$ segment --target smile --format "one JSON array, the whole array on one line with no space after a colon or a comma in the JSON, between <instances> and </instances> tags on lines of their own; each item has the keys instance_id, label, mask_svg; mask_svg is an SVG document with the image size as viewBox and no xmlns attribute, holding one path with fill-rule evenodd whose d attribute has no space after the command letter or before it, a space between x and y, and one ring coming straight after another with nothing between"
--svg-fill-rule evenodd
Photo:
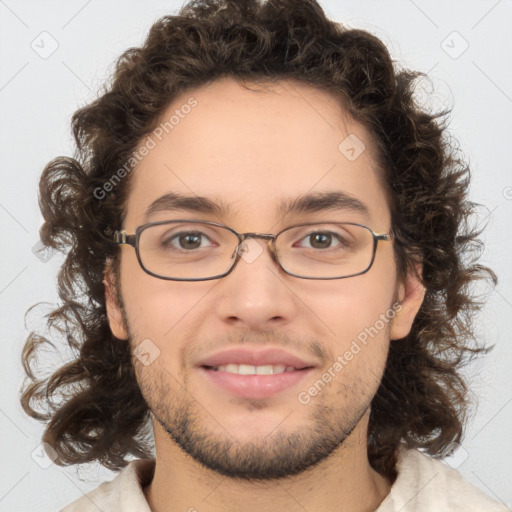
<instances>
[{"instance_id":1,"label":"smile","mask_svg":"<svg viewBox=\"0 0 512 512\"><path fill-rule=\"evenodd\" d=\"M285 372L295 371L297 369L292 366L287 366L282 364L278 365L257 365L259 366L244 364L228 364L209 368L214 371L221 371L243 375L268 375L277 374Z\"/></svg>"},{"instance_id":2,"label":"smile","mask_svg":"<svg viewBox=\"0 0 512 512\"><path fill-rule=\"evenodd\" d=\"M271 397L296 386L314 371L313 367L297 369L292 366L276 365L268 365L256 366L241 364L230 364L217 367L209 367L205 366L198 368L206 380L206 385L214 390L221 390L235 396L250 399L262 399Z\"/></svg>"}]
</instances>

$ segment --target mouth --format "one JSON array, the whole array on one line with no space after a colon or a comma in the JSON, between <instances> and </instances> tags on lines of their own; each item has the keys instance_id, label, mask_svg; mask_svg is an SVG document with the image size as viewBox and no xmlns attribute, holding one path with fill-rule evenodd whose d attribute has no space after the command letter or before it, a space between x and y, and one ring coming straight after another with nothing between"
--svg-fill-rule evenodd
<instances>
[{"instance_id":1,"label":"mouth","mask_svg":"<svg viewBox=\"0 0 512 512\"><path fill-rule=\"evenodd\" d=\"M312 373L318 364L281 349L277 348L264 348L238 347L221 351L204 358L197 366L209 387L236 396L251 399L261 399L270 397L286 390L290 390Z\"/></svg>"},{"instance_id":2,"label":"mouth","mask_svg":"<svg viewBox=\"0 0 512 512\"><path fill-rule=\"evenodd\" d=\"M315 366L316 362L306 360L306 359L292 353L279 348L260 348L258 349L247 347L235 347L214 353L197 362L196 365L202 367L246 375L255 374L274 374L294 370L299 370L308 367Z\"/></svg>"},{"instance_id":3,"label":"mouth","mask_svg":"<svg viewBox=\"0 0 512 512\"><path fill-rule=\"evenodd\" d=\"M214 366L201 366L208 370L226 372L231 374L246 375L272 375L302 370L306 368L295 368L294 366L281 364L273 365L260 365L238 364L231 363L229 364Z\"/></svg>"},{"instance_id":4,"label":"mouth","mask_svg":"<svg viewBox=\"0 0 512 512\"><path fill-rule=\"evenodd\" d=\"M299 369L291 369L271 374L254 373L254 369L242 370L252 372L244 374L219 368L205 366L200 368L200 372L204 377L210 389L213 384L214 389L220 390L230 395L254 400L268 398L298 386L304 379L314 371L314 367L310 367ZM261 368L265 369L265 367L256 367L256 371ZM226 365L235 367L240 365Z\"/></svg>"},{"instance_id":5,"label":"mouth","mask_svg":"<svg viewBox=\"0 0 512 512\"><path fill-rule=\"evenodd\" d=\"M285 391L298 387L301 382L314 371L314 367L310 366L298 369L290 365L258 365L236 364L231 363L226 365L212 366L205 365L198 368L205 379L207 386L230 395L253 400L269 398Z\"/></svg>"}]
</instances>

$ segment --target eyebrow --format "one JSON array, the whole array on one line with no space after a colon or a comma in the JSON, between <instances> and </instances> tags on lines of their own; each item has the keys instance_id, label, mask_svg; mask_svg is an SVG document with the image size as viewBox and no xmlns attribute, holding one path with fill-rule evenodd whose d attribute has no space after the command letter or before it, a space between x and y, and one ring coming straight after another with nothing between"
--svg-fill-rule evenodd
<instances>
[{"instance_id":1,"label":"eyebrow","mask_svg":"<svg viewBox=\"0 0 512 512\"><path fill-rule=\"evenodd\" d=\"M304 194L292 199L283 200L278 207L278 212L283 216L294 214L310 213L328 211L350 211L370 217L369 209L367 205L355 197L343 191L329 191ZM204 196L188 196L176 193L168 193L158 198L149 205L144 214L144 222L148 222L148 218L156 212L169 211L187 211L213 215L220 217L232 215L234 213L230 205L222 201L216 202Z\"/></svg>"},{"instance_id":2,"label":"eyebrow","mask_svg":"<svg viewBox=\"0 0 512 512\"><path fill-rule=\"evenodd\" d=\"M302 195L292 200L289 199L282 202L279 207L279 212L284 216L290 214L309 213L325 211L352 211L370 218L370 212L368 206L360 200L353 196L343 191L330 191L328 192L319 192Z\"/></svg>"},{"instance_id":3,"label":"eyebrow","mask_svg":"<svg viewBox=\"0 0 512 512\"><path fill-rule=\"evenodd\" d=\"M144 216L144 222L147 222L149 217L156 212L184 210L188 211L215 215L221 217L221 216L231 214L231 206L221 201L218 203L202 196L187 196L176 193L169 193L160 197L151 203L146 210Z\"/></svg>"}]
</instances>

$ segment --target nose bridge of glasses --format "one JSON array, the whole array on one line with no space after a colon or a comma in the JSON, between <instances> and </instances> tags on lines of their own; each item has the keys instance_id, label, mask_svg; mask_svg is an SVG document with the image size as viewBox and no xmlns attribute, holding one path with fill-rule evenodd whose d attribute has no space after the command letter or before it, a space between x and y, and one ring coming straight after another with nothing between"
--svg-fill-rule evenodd
<instances>
[{"instance_id":1,"label":"nose bridge of glasses","mask_svg":"<svg viewBox=\"0 0 512 512\"><path fill-rule=\"evenodd\" d=\"M262 239L267 241L267 246L269 249L272 259L276 262L276 255L273 248L273 244L276 238L276 235L265 233L250 232L240 234L239 239L239 244L237 249L241 255L245 252L246 242L249 239ZM260 245L260 250L256 252L258 252L261 254L263 250ZM259 256L259 253L254 256Z\"/></svg>"},{"instance_id":2,"label":"nose bridge of glasses","mask_svg":"<svg viewBox=\"0 0 512 512\"><path fill-rule=\"evenodd\" d=\"M249 238L253 238L255 239L259 238L267 240L274 240L276 237L276 235L266 233L262 233L251 232L247 233L240 234L241 239L241 243L242 242Z\"/></svg>"}]
</instances>

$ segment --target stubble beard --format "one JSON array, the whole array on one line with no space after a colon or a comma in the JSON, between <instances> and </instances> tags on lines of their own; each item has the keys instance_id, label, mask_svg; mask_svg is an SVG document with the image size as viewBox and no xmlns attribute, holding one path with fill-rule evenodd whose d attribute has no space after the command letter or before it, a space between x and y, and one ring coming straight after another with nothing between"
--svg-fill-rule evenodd
<instances>
[{"instance_id":1,"label":"stubble beard","mask_svg":"<svg viewBox=\"0 0 512 512\"><path fill-rule=\"evenodd\" d=\"M317 465L326 459L336 450L342 447L370 407L371 399L355 404L349 399L362 394L353 390L347 394L346 389L339 390L340 402L350 404L336 411L322 402L320 396L316 397L317 402L308 408L311 412L306 425L302 425L294 430L285 432L278 426L270 434L263 434L253 441L241 441L221 426L223 418L216 419L170 376L165 376L166 370L161 369L160 375L137 376L140 388L153 417L173 442L204 467L230 478L248 481L265 481L287 477L301 473ZM244 405L249 409L261 409L265 407L260 401L247 400ZM163 386L156 384L167 381L167 393ZM305 407L297 402L295 408ZM215 426L210 429L209 423Z\"/></svg>"}]
</instances>

